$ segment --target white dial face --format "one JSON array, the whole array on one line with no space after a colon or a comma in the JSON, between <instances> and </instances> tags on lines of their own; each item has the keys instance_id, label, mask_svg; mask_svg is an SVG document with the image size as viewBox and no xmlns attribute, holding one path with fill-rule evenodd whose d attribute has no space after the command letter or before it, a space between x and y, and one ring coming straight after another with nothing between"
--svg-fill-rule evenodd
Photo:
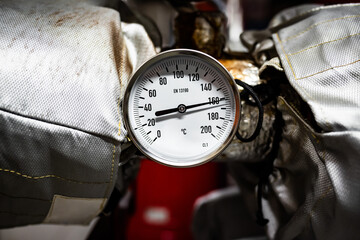
<instances>
[{"instance_id":1,"label":"white dial face","mask_svg":"<svg viewBox=\"0 0 360 240\"><path fill-rule=\"evenodd\" d=\"M196 51L182 50L176 50L159 55L140 68L132 80L131 87L125 97L125 106L127 118L127 125L130 135L137 146L143 153L152 159L167 165L182 167L198 165L211 159L223 150L233 137L239 118L239 100L234 83L229 73L214 59Z\"/></svg>"}]
</instances>

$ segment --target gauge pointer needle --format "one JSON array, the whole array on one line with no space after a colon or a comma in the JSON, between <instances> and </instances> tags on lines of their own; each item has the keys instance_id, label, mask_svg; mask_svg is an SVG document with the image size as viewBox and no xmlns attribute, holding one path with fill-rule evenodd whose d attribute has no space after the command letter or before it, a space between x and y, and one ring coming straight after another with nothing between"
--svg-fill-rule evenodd
<instances>
[{"instance_id":1,"label":"gauge pointer needle","mask_svg":"<svg viewBox=\"0 0 360 240\"><path fill-rule=\"evenodd\" d=\"M155 116L162 116L171 113L177 112L181 113L185 113L187 109L189 109L205 105L213 103L210 101L206 102L197 104L189 105L187 106L183 104L180 104L177 108L173 108L157 111L155 112ZM222 98L218 101L221 101L225 99L226 98Z\"/></svg>"},{"instance_id":2,"label":"gauge pointer needle","mask_svg":"<svg viewBox=\"0 0 360 240\"><path fill-rule=\"evenodd\" d=\"M175 112L179 111L178 110L178 108L170 108L172 109L168 109L155 112L155 116L160 116Z\"/></svg>"}]
</instances>

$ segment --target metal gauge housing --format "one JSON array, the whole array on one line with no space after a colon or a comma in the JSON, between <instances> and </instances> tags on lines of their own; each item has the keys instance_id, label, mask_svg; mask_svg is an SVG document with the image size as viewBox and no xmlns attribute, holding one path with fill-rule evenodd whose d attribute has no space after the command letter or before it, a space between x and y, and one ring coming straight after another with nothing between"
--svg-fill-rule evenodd
<instances>
[{"instance_id":1,"label":"metal gauge housing","mask_svg":"<svg viewBox=\"0 0 360 240\"><path fill-rule=\"evenodd\" d=\"M212 159L224 150L233 138L238 126L240 115L240 101L238 91L232 76L218 61L210 56L198 51L186 49L177 49L164 52L154 57L141 66L132 77L126 90L123 105L125 117L125 124L131 139L139 150L147 157L163 164L176 167L187 167L199 165Z\"/></svg>"}]
</instances>

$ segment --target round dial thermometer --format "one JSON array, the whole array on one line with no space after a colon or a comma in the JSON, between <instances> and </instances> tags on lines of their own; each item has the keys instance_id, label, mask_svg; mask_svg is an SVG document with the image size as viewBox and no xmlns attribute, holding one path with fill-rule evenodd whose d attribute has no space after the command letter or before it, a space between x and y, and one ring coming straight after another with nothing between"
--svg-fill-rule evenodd
<instances>
[{"instance_id":1,"label":"round dial thermometer","mask_svg":"<svg viewBox=\"0 0 360 240\"><path fill-rule=\"evenodd\" d=\"M133 142L142 153L151 159L166 165L178 167L186 167L198 165L210 160L220 153L231 141L237 129L240 112L240 101L237 88L231 75L217 60L199 51L183 49L166 51L151 59L139 68L130 81L126 91L123 105L126 127Z\"/></svg>"}]
</instances>

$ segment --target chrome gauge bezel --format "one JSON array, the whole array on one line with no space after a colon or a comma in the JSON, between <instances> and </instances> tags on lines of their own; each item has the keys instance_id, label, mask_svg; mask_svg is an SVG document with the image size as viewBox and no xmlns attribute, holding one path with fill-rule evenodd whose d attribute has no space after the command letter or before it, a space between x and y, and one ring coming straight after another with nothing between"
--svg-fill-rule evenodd
<instances>
[{"instance_id":1,"label":"chrome gauge bezel","mask_svg":"<svg viewBox=\"0 0 360 240\"><path fill-rule=\"evenodd\" d=\"M148 158L159 163L169 166L176 167L191 167L203 164L213 159L223 151L230 143L232 141L237 130L240 118L240 99L237 86L233 78L223 65L214 58L199 51L187 49L175 49L173 50L165 51L155 56L143 64L134 74L131 78L126 89L122 107L124 115L124 121L129 137L138 149ZM131 130L129 115L132 111L129 111L129 100L130 94L133 90L134 85L142 76L146 70L165 59L178 57L179 56L190 56L204 61L212 67L219 71L229 84L234 98L236 108L235 118L232 124L232 128L224 143L208 155L198 159L194 159L194 161L181 163L167 159L160 158L153 154L150 149L143 146L137 139L132 128Z\"/></svg>"}]
</instances>

